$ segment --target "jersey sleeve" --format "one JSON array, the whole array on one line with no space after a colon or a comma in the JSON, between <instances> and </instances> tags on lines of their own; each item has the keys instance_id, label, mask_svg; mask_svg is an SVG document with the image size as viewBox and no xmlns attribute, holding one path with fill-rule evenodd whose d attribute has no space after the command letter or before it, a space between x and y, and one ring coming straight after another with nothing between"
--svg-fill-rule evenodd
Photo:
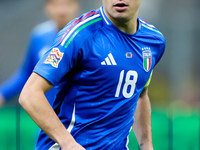
<instances>
[{"instance_id":1,"label":"jersey sleeve","mask_svg":"<svg viewBox=\"0 0 200 150\"><path fill-rule=\"evenodd\" d=\"M0 93L1 93L7 102L9 100L21 92L22 89L25 83L32 72L33 69L36 63L31 60L35 60L32 58L36 55L33 55L33 52L35 49L36 42L34 32L31 36L29 44L27 51L27 53L24 58L25 58L23 62L21 67L8 79L0 85Z\"/></svg>"},{"instance_id":2,"label":"jersey sleeve","mask_svg":"<svg viewBox=\"0 0 200 150\"><path fill-rule=\"evenodd\" d=\"M159 45L158 52L158 56L156 60L156 64L159 62L163 55L165 51L166 42L164 37L162 34L160 40L158 40Z\"/></svg>"},{"instance_id":3,"label":"jersey sleeve","mask_svg":"<svg viewBox=\"0 0 200 150\"><path fill-rule=\"evenodd\" d=\"M81 38L81 35L78 35L74 37L72 36L67 39L65 38L60 42L59 43L59 39L61 39L63 34L65 33L65 30L59 32L55 40L53 45L49 51L43 55L43 56L39 61L34 69L34 72L38 74L50 82L54 85L56 85L65 75L68 72L73 68L76 67L77 64L80 60L81 53L80 46L83 41Z\"/></svg>"}]
</instances>

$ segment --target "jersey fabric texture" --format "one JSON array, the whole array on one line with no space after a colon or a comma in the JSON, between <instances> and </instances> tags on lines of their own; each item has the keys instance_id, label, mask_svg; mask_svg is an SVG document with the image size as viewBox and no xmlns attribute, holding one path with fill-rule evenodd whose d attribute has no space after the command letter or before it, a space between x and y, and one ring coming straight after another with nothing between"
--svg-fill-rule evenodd
<instances>
[{"instance_id":1,"label":"jersey fabric texture","mask_svg":"<svg viewBox=\"0 0 200 150\"><path fill-rule=\"evenodd\" d=\"M12 77L11 77L1 85L0 86L0 93L2 94L6 101L10 100L13 97L18 94L19 94L28 78L31 74L34 68L38 61L46 51L48 51L51 46L58 31L56 24L52 21L51 20L40 24L36 26L33 30L30 38L29 47L28 47L26 56L22 66L16 71ZM52 97L54 95L54 91L52 89L50 93L49 91L46 95L48 99Z\"/></svg>"},{"instance_id":2,"label":"jersey fabric texture","mask_svg":"<svg viewBox=\"0 0 200 150\"><path fill-rule=\"evenodd\" d=\"M138 19L139 26L137 32L133 35L122 32L110 22L103 11L103 5L100 9L92 11L83 15L79 18L72 21L62 30L58 34L53 46L36 65L34 72L43 77L54 85L56 90L56 98L52 103L55 111L62 122L78 143L88 150L127 150L128 136L130 130L134 122L134 114L137 105L137 101L149 78L153 69L163 55L165 47L165 40L163 36L154 26L139 18ZM45 149L50 149L55 143L42 131L39 136L37 147L38 150Z\"/></svg>"}]
</instances>

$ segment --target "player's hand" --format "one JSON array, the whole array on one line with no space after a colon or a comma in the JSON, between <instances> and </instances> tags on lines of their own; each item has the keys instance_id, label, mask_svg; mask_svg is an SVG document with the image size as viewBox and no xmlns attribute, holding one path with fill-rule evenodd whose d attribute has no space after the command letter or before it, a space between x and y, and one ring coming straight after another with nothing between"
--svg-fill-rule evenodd
<instances>
[{"instance_id":1,"label":"player's hand","mask_svg":"<svg viewBox=\"0 0 200 150\"><path fill-rule=\"evenodd\" d=\"M5 100L2 94L0 92L0 107L2 107L5 102Z\"/></svg>"},{"instance_id":2,"label":"player's hand","mask_svg":"<svg viewBox=\"0 0 200 150\"><path fill-rule=\"evenodd\" d=\"M61 150L87 150L79 144L75 142L76 143L70 144L66 145L68 146L61 147Z\"/></svg>"}]
</instances>

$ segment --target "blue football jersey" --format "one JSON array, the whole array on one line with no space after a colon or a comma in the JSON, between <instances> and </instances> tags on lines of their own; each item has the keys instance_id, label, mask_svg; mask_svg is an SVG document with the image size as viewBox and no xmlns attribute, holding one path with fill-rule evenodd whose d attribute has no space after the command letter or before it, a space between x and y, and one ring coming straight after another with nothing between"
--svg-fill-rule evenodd
<instances>
[{"instance_id":1,"label":"blue football jersey","mask_svg":"<svg viewBox=\"0 0 200 150\"><path fill-rule=\"evenodd\" d=\"M154 26L139 18L138 19L138 31L134 34L128 34L123 32L113 25L106 16L102 7L85 14L69 23L64 29L59 32L55 41L52 47L36 65L34 72L43 77L54 85L56 90L56 97L53 103L53 108L62 122L78 143L88 150L127 150L128 136L130 130L134 122L134 114L137 105L137 101L149 78L153 69L163 55L165 47L165 40L163 36ZM44 132L40 132L36 149L48 149L56 143L49 138Z\"/></svg>"}]
</instances>

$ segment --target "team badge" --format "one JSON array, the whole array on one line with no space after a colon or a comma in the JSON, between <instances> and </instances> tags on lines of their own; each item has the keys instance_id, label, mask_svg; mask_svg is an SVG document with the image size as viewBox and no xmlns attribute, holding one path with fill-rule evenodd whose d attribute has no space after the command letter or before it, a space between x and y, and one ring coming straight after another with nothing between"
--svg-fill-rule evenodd
<instances>
[{"instance_id":1,"label":"team badge","mask_svg":"<svg viewBox=\"0 0 200 150\"><path fill-rule=\"evenodd\" d=\"M143 52L143 66L145 71L147 72L151 69L152 61L152 55L150 50L146 50L144 51Z\"/></svg>"},{"instance_id":2,"label":"team badge","mask_svg":"<svg viewBox=\"0 0 200 150\"><path fill-rule=\"evenodd\" d=\"M125 54L126 58L132 58L133 56L134 55L130 52L128 52Z\"/></svg>"},{"instance_id":3,"label":"team badge","mask_svg":"<svg viewBox=\"0 0 200 150\"><path fill-rule=\"evenodd\" d=\"M58 66L63 57L63 54L65 53L61 53L59 49L57 48L53 48L48 56L44 62L46 64L51 64L53 67L58 68Z\"/></svg>"}]
</instances>

